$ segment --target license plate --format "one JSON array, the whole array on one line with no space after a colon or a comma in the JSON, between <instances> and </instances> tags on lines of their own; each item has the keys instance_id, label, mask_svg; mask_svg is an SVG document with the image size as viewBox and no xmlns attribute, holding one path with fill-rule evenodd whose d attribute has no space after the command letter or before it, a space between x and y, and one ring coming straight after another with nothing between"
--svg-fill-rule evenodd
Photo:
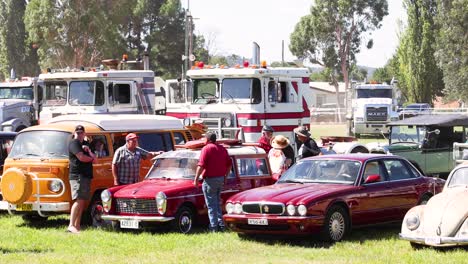
<instances>
[{"instance_id":1,"label":"license plate","mask_svg":"<svg viewBox=\"0 0 468 264\"><path fill-rule=\"evenodd\" d=\"M268 225L268 220L266 219L248 219L248 224L251 225Z\"/></svg>"},{"instance_id":2,"label":"license plate","mask_svg":"<svg viewBox=\"0 0 468 264\"><path fill-rule=\"evenodd\" d=\"M120 220L120 226L121 228L138 229L139 227L139 221L135 220Z\"/></svg>"},{"instance_id":3,"label":"license plate","mask_svg":"<svg viewBox=\"0 0 468 264\"><path fill-rule=\"evenodd\" d=\"M32 211L32 209L33 205L31 204L19 204L16 206L16 210L19 211Z\"/></svg>"},{"instance_id":4,"label":"license plate","mask_svg":"<svg viewBox=\"0 0 468 264\"><path fill-rule=\"evenodd\" d=\"M438 245L441 244L441 240L440 237L429 237L425 238L425 243L428 244Z\"/></svg>"}]
</instances>

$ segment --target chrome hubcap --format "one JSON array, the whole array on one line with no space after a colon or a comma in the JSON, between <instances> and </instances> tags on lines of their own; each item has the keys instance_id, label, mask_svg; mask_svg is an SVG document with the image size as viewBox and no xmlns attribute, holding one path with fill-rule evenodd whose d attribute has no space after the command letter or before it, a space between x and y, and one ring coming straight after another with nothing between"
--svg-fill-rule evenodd
<instances>
[{"instance_id":1,"label":"chrome hubcap","mask_svg":"<svg viewBox=\"0 0 468 264\"><path fill-rule=\"evenodd\" d=\"M338 241L343 237L345 230L345 220L343 216L343 215L338 212L334 212L331 216L330 218L329 225L329 232L330 236L334 241Z\"/></svg>"}]
</instances>

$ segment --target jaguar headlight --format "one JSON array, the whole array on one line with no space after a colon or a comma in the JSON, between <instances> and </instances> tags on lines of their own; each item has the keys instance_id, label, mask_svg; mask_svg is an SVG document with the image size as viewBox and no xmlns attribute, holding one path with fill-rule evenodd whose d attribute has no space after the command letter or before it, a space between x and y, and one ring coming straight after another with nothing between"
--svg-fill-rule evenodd
<instances>
[{"instance_id":1,"label":"jaguar headlight","mask_svg":"<svg viewBox=\"0 0 468 264\"><path fill-rule=\"evenodd\" d=\"M62 187L62 182L58 180L51 180L53 181L49 181L48 186L49 190L53 192L57 192L56 193L60 191L61 190L63 186Z\"/></svg>"},{"instance_id":2,"label":"jaguar headlight","mask_svg":"<svg viewBox=\"0 0 468 264\"><path fill-rule=\"evenodd\" d=\"M288 215L292 216L295 215L296 211L296 207L294 205L290 204L291 205L288 205L286 209L287 209L287 211Z\"/></svg>"},{"instance_id":3,"label":"jaguar headlight","mask_svg":"<svg viewBox=\"0 0 468 264\"><path fill-rule=\"evenodd\" d=\"M409 213L409 214L406 218L406 225L408 229L412 231L417 229L419 227L420 223L419 215L415 213Z\"/></svg>"},{"instance_id":4,"label":"jaguar headlight","mask_svg":"<svg viewBox=\"0 0 468 264\"><path fill-rule=\"evenodd\" d=\"M236 203L234 206L234 213L237 214L241 214L242 212L242 205L240 203Z\"/></svg>"},{"instance_id":5,"label":"jaguar headlight","mask_svg":"<svg viewBox=\"0 0 468 264\"><path fill-rule=\"evenodd\" d=\"M226 204L225 208L227 213L230 214L232 214L234 211L234 205L231 203L226 203Z\"/></svg>"},{"instance_id":6,"label":"jaguar headlight","mask_svg":"<svg viewBox=\"0 0 468 264\"><path fill-rule=\"evenodd\" d=\"M307 207L304 205L299 205L297 209L297 210L299 214L299 215L304 216L307 214Z\"/></svg>"},{"instance_id":7,"label":"jaguar headlight","mask_svg":"<svg viewBox=\"0 0 468 264\"><path fill-rule=\"evenodd\" d=\"M166 211L167 201L167 197L164 192L159 192L156 196L156 203L158 211L159 214L163 215Z\"/></svg>"}]
</instances>

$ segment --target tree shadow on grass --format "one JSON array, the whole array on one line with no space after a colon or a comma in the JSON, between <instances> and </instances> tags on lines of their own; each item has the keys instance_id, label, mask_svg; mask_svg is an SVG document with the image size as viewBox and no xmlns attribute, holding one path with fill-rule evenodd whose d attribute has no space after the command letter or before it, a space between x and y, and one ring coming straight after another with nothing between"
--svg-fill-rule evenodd
<instances>
[{"instance_id":1,"label":"tree shadow on grass","mask_svg":"<svg viewBox=\"0 0 468 264\"><path fill-rule=\"evenodd\" d=\"M34 248L30 249L26 248L19 249L15 249L0 247L0 254L8 254L27 253L48 253L54 251L50 249L44 249Z\"/></svg>"},{"instance_id":2,"label":"tree shadow on grass","mask_svg":"<svg viewBox=\"0 0 468 264\"><path fill-rule=\"evenodd\" d=\"M69 219L57 217L41 218L37 216L31 217L24 217L23 215L23 222L17 225L19 227L27 227L35 229L43 229L56 228L60 229L61 228L65 229L67 228L69 223Z\"/></svg>"},{"instance_id":3,"label":"tree shadow on grass","mask_svg":"<svg viewBox=\"0 0 468 264\"><path fill-rule=\"evenodd\" d=\"M241 239L263 243L270 245L286 244L289 246L293 246L311 248L329 248L334 245L334 243L322 241L319 234L313 234L306 236L294 236L262 235L254 235L238 234ZM368 241L382 240L386 240L398 238L398 236L400 229L400 225L396 224L389 225L381 226L363 227L354 229L345 237L343 241L358 242L361 244Z\"/></svg>"}]
</instances>

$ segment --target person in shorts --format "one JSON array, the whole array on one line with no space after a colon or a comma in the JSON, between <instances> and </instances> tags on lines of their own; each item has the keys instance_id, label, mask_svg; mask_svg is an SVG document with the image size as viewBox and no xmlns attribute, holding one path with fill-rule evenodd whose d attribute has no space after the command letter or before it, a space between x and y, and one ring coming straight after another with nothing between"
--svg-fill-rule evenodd
<instances>
[{"instance_id":1,"label":"person in shorts","mask_svg":"<svg viewBox=\"0 0 468 264\"><path fill-rule=\"evenodd\" d=\"M73 138L69 144L69 156L70 164L69 177L71 192L71 197L74 202L71 208L70 217L70 222L67 231L76 234L80 232L81 217L85 207L86 201L90 199L90 186L93 175L93 169L92 164L96 157L84 140L86 136L84 127L81 125L77 125L75 129Z\"/></svg>"}]
</instances>

